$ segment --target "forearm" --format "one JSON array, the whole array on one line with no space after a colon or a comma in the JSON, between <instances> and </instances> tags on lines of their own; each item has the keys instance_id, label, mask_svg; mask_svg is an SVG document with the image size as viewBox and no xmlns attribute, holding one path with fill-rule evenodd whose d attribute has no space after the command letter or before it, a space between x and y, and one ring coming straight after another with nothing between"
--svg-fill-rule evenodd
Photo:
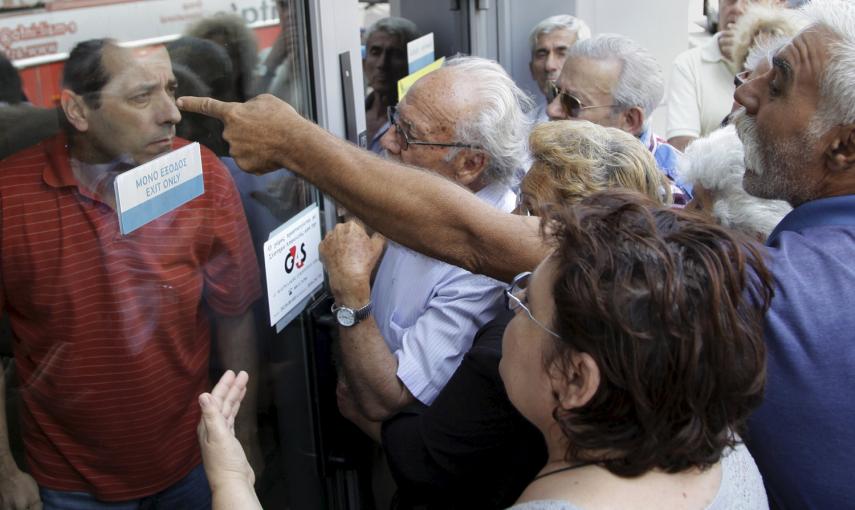
<instances>
[{"instance_id":1,"label":"forearm","mask_svg":"<svg viewBox=\"0 0 855 510\"><path fill-rule=\"evenodd\" d=\"M519 272L533 269L548 252L538 232L538 219L511 215L494 209L463 188L438 176L377 157L335 137L314 124L302 122L299 128L285 134L293 139L288 145L296 150L281 151L280 164L298 173L333 197L336 201L386 237L427 255L481 274L508 281Z\"/></svg>"},{"instance_id":2,"label":"forearm","mask_svg":"<svg viewBox=\"0 0 855 510\"><path fill-rule=\"evenodd\" d=\"M409 391L397 376L397 360L387 346L373 317L369 318L350 328L339 327L342 362L347 382L357 406L367 421L381 422L391 416L414 399Z\"/></svg>"},{"instance_id":3,"label":"forearm","mask_svg":"<svg viewBox=\"0 0 855 510\"><path fill-rule=\"evenodd\" d=\"M255 509L262 510L262 507L251 484L235 482L231 484L212 488L212 506L213 510L220 510L243 509L251 510Z\"/></svg>"},{"instance_id":4,"label":"forearm","mask_svg":"<svg viewBox=\"0 0 855 510\"><path fill-rule=\"evenodd\" d=\"M256 423L254 418L257 406L258 380L258 353L253 315L251 309L238 317L219 316L215 317L218 352L219 359L224 369L230 369L236 372L243 370L250 374L246 395L240 408L236 422L241 426L247 423Z\"/></svg>"}]
</instances>

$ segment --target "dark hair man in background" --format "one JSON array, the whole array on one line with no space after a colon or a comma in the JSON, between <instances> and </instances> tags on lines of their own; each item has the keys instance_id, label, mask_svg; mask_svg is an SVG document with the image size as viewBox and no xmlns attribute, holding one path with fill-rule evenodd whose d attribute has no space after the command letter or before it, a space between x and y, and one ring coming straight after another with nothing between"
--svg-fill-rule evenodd
<instances>
[{"instance_id":1,"label":"dark hair man in background","mask_svg":"<svg viewBox=\"0 0 855 510\"><path fill-rule=\"evenodd\" d=\"M366 31L365 52L363 63L363 76L366 86L371 88L365 101L368 149L376 153L381 153L383 149L379 141L390 127L387 121L387 108L398 104L398 81L407 75L408 67L407 43L421 36L418 29L412 21L397 17L388 17L377 21Z\"/></svg>"},{"instance_id":2,"label":"dark hair man in background","mask_svg":"<svg viewBox=\"0 0 855 510\"><path fill-rule=\"evenodd\" d=\"M120 47L111 40L85 40L74 48L65 66L61 99L66 131L0 162L0 223L2 306L9 313L21 390L23 431L29 474L20 471L8 451L5 420L0 421L0 504L21 508L66 508L69 504L101 509L104 502L155 502L163 508L205 508L211 503L195 437L197 392L207 389L212 316L225 366L254 367L254 329L249 307L260 295L258 270L240 200L230 176L210 150L201 149L205 193L124 236L119 231L113 183L118 174L188 143L175 137L175 126L181 118L174 102L176 84L168 54L162 47L145 54ZM245 437L253 435L254 405L250 404L240 424ZM128 406L145 401L143 414ZM168 387L166 399L159 393Z\"/></svg>"}]
</instances>

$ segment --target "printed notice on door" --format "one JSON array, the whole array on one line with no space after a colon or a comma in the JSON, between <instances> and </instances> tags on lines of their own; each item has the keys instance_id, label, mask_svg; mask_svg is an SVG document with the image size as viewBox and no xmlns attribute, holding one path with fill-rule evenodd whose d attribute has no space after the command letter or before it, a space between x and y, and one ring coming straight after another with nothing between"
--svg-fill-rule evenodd
<instances>
[{"instance_id":1,"label":"printed notice on door","mask_svg":"<svg viewBox=\"0 0 855 510\"><path fill-rule=\"evenodd\" d=\"M320 211L317 205L312 205L297 215L273 232L263 246L271 326L278 325L279 330L301 312L308 298L322 287L323 281L323 270L318 251L318 247L321 241L321 224Z\"/></svg>"}]
</instances>

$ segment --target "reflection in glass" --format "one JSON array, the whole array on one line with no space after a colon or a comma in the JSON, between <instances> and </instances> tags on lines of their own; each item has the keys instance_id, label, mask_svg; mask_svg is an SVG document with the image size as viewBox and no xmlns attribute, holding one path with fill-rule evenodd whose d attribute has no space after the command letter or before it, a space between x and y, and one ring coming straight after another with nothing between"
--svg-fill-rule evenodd
<instances>
[{"instance_id":1,"label":"reflection in glass","mask_svg":"<svg viewBox=\"0 0 855 510\"><path fill-rule=\"evenodd\" d=\"M15 480L34 480L33 485L16 484L14 490L42 487L41 498L64 498L70 490L101 500L128 501L180 487L191 499L171 507L205 508L208 484L194 469L199 462L194 429L198 418L197 394L209 387L210 375L224 368L251 370L255 388L237 429L255 469L262 501L274 508L312 498L307 479L317 478L302 453L311 436L306 409L305 325L301 319L278 335L268 325L259 254L268 234L318 198L315 191L285 168L259 178L243 172L231 160L219 121L178 112L173 101L180 95L212 96L224 100L248 100L262 92L275 93L308 117L313 117L303 3L277 2L278 21L248 25L238 16L211 16L180 33L153 41L90 41L63 63L62 57L15 63L28 71L0 101L0 273L3 277L0 304L9 317L10 330L0 337L1 376L15 384L0 388L0 395L21 398L21 413L9 415L13 451L25 445L26 456L15 455ZM119 234L113 179L120 173L186 144L188 140L201 143L206 192L126 236ZM37 91L39 107L27 103L23 90ZM0 475L0 492L7 495L9 477ZM20 76L12 65L0 68L12 77ZM0 461L10 455L0 444Z\"/></svg>"}]
</instances>

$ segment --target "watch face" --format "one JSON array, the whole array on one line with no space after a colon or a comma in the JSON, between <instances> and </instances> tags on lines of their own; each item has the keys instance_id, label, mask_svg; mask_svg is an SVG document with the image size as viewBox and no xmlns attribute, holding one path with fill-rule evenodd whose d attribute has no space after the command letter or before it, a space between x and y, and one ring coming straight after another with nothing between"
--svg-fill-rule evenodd
<instances>
[{"instance_id":1,"label":"watch face","mask_svg":"<svg viewBox=\"0 0 855 510\"><path fill-rule=\"evenodd\" d=\"M355 325L355 316L354 311L348 308L339 308L336 312L336 318L339 324L345 327L349 327Z\"/></svg>"}]
</instances>

